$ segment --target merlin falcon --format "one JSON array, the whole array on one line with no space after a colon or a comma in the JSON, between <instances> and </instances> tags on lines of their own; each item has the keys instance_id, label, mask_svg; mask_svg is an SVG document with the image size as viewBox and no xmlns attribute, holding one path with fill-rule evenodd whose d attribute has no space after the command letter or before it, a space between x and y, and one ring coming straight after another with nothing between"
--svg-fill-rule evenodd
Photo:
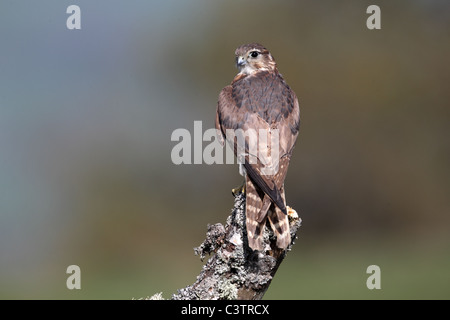
<instances>
[{"instance_id":1,"label":"merlin falcon","mask_svg":"<svg viewBox=\"0 0 450 320\"><path fill-rule=\"evenodd\" d=\"M270 52L262 45L255 43L241 45L235 51L237 67L239 71L231 83L222 90L219 94L215 125L217 130L219 140L223 146L225 140L231 145L238 160L240 173L246 178L241 191L245 190L246 202L246 224L248 243L252 250L264 251L263 242L263 233L267 220L277 239L276 244L278 248L286 249L291 241L284 189L284 182L295 143L298 135L300 124L300 113L298 99L278 71L276 62ZM238 140L235 132L241 130L243 138ZM260 132L267 132L264 140Z\"/></svg>"}]
</instances>

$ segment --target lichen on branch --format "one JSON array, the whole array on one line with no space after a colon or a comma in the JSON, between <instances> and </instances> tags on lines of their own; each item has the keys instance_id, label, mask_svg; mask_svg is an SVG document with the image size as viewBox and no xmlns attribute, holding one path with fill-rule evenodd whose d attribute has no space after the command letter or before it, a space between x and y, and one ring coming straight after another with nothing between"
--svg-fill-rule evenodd
<instances>
[{"instance_id":1,"label":"lichen on branch","mask_svg":"<svg viewBox=\"0 0 450 320\"><path fill-rule=\"evenodd\" d=\"M172 296L172 300L217 300L237 299L254 300L261 299L267 290L279 266L294 243L297 232L301 224L301 220L293 209L288 208L291 237L292 241L287 250L279 249L276 245L276 240L268 223L264 231L264 244L266 249L262 251L253 251L248 245L245 221L245 194L238 194L235 198L234 207L231 214L227 219L225 226L219 223L213 225L209 225L205 240L200 246L194 249L195 254L199 256L202 261L208 254L210 257L202 269L195 283L182 289Z\"/></svg>"}]
</instances>

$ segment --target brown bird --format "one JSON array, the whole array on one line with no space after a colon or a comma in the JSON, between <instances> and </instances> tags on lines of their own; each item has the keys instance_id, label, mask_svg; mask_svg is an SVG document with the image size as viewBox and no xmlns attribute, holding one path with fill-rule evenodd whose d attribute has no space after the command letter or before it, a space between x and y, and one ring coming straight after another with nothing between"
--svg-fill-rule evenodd
<instances>
[{"instance_id":1,"label":"brown bird","mask_svg":"<svg viewBox=\"0 0 450 320\"><path fill-rule=\"evenodd\" d=\"M219 139L223 146L225 139L231 144L239 163L239 171L245 178L244 186L240 189L246 193L246 227L249 246L254 250L263 250L263 231L268 220L273 231L277 238L276 246L285 250L291 242L284 190L284 182L294 146L298 135L300 123L300 115L299 104L295 93L290 88L278 71L276 62L270 52L262 45L255 43L241 45L235 51L237 67L239 71L231 83L220 92L216 116L216 127Z\"/></svg>"}]
</instances>

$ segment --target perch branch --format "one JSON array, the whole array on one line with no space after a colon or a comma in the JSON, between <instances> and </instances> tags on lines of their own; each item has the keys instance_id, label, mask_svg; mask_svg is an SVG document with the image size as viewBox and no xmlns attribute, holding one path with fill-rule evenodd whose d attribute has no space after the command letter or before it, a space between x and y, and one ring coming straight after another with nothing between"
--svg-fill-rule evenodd
<instances>
[{"instance_id":1,"label":"perch branch","mask_svg":"<svg viewBox=\"0 0 450 320\"><path fill-rule=\"evenodd\" d=\"M245 195L240 194L235 197L234 207L231 214L227 219L225 227L221 224L208 225L208 230L204 242L198 247L194 249L195 254L200 256L201 261L208 255L212 255L203 267L195 283L179 290L172 296L172 300L193 300L228 299L257 300L261 299L267 290L279 266L288 252L292 247L296 238L296 234L301 224L301 220L293 209L289 209L290 232L292 241L287 250L283 250L276 247L276 240L269 225L266 225L264 233L264 243L266 250L262 251L254 251L249 248L248 243L245 222Z\"/></svg>"}]
</instances>

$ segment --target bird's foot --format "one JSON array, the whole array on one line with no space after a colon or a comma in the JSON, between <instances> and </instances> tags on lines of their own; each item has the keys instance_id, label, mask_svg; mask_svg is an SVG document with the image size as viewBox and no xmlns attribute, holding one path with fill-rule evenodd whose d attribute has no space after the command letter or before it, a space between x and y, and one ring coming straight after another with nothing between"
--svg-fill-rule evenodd
<instances>
[{"instance_id":1,"label":"bird's foot","mask_svg":"<svg viewBox=\"0 0 450 320\"><path fill-rule=\"evenodd\" d=\"M299 219L299 217L295 209L291 208L290 206L286 206L287 211L289 220L294 220Z\"/></svg>"},{"instance_id":2,"label":"bird's foot","mask_svg":"<svg viewBox=\"0 0 450 320\"><path fill-rule=\"evenodd\" d=\"M245 192L245 182L240 186L232 189L232 193L234 197L236 197L240 194L246 193Z\"/></svg>"}]
</instances>

